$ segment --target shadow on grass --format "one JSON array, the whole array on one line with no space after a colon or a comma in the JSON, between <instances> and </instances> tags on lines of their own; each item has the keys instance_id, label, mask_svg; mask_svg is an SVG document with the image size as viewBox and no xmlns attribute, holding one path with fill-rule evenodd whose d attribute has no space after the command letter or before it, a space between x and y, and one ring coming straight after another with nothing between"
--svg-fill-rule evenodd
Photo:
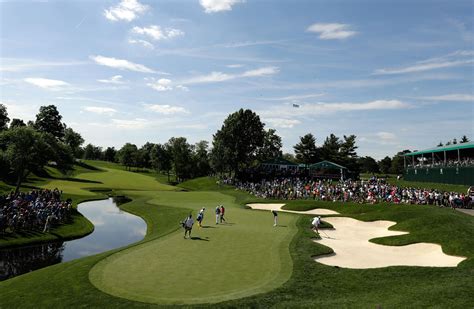
<instances>
[{"instance_id":1,"label":"shadow on grass","mask_svg":"<svg viewBox=\"0 0 474 309\"><path fill-rule=\"evenodd\" d=\"M208 241L210 240L206 238L196 237L192 237L189 239L193 240Z\"/></svg>"}]
</instances>

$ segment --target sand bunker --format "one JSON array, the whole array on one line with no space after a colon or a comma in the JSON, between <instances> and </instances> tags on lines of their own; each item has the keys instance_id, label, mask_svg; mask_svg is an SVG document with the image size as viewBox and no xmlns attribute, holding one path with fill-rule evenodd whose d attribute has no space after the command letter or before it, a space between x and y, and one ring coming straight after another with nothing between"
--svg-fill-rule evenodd
<instances>
[{"instance_id":1,"label":"sand bunker","mask_svg":"<svg viewBox=\"0 0 474 309\"><path fill-rule=\"evenodd\" d=\"M450 256L443 253L440 245L428 243L419 243L402 246L388 246L371 243L369 240L374 238L407 234L407 232L389 231L387 228L397 223L390 221L385 221L365 222L345 217L327 217L323 219L334 226L334 229L322 230L320 234L322 239L314 240L333 249L334 254L316 257L315 261L319 262L326 265L360 269L393 266L418 266L441 267L455 267L462 261L466 259L465 257Z\"/></svg>"},{"instance_id":2,"label":"sand bunker","mask_svg":"<svg viewBox=\"0 0 474 309\"><path fill-rule=\"evenodd\" d=\"M281 212L296 213L300 214L317 215L338 215L339 213L335 211L327 209L323 209L319 208L306 211L295 211L280 209L286 204L271 204L255 203L251 203L253 204L246 204L253 209L258 210L276 210Z\"/></svg>"}]
</instances>

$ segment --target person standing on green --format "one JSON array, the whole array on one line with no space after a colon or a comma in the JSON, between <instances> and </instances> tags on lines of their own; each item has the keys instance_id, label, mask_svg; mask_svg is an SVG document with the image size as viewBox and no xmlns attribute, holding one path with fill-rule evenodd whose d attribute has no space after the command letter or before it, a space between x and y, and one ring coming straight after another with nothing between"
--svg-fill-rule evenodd
<instances>
[{"instance_id":1,"label":"person standing on green","mask_svg":"<svg viewBox=\"0 0 474 309\"><path fill-rule=\"evenodd\" d=\"M185 230L184 239L185 237L185 240L188 233L190 238L191 238L192 226L193 228L194 221L192 217L192 214L190 214L184 221L183 225Z\"/></svg>"},{"instance_id":2,"label":"person standing on green","mask_svg":"<svg viewBox=\"0 0 474 309\"><path fill-rule=\"evenodd\" d=\"M274 225L273 225L274 227L277 226L278 222L278 214L276 210L271 210L272 213L274 217Z\"/></svg>"}]
</instances>

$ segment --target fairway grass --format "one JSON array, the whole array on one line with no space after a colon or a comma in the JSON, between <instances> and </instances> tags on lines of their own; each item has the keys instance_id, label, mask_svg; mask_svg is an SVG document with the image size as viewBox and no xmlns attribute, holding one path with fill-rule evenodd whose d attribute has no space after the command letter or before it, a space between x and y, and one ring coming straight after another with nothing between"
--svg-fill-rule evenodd
<instances>
[{"instance_id":1,"label":"fairway grass","mask_svg":"<svg viewBox=\"0 0 474 309\"><path fill-rule=\"evenodd\" d=\"M99 262L90 272L90 281L101 290L112 295L144 302L164 304L188 304L211 303L267 292L283 284L291 275L292 264L288 249L290 241L296 232L296 215L280 215L280 227L273 227L272 213L245 210L234 203L234 197L214 192L162 192L148 203L193 210L194 216L201 207L206 206L206 212L203 229L195 226L193 230L193 239L183 239L182 231L117 253ZM215 224L214 205L225 204L228 224Z\"/></svg>"}]
</instances>

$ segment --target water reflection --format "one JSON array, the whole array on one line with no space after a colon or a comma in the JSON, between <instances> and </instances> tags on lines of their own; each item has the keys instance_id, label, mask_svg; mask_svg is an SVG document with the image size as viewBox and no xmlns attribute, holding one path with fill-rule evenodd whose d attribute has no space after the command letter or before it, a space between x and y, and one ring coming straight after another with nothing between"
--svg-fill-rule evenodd
<instances>
[{"instance_id":1,"label":"water reflection","mask_svg":"<svg viewBox=\"0 0 474 309\"><path fill-rule=\"evenodd\" d=\"M103 252L130 244L138 241L142 239L146 233L146 224L141 218L122 211L117 207L112 198L106 200L86 202L82 203L78 206L78 210L93 223L95 227L94 232L83 238L65 242L55 242L39 245L17 248L0 250L0 280L4 280L31 271L51 265ZM117 203L123 203L123 199L118 199Z\"/></svg>"}]
</instances>

